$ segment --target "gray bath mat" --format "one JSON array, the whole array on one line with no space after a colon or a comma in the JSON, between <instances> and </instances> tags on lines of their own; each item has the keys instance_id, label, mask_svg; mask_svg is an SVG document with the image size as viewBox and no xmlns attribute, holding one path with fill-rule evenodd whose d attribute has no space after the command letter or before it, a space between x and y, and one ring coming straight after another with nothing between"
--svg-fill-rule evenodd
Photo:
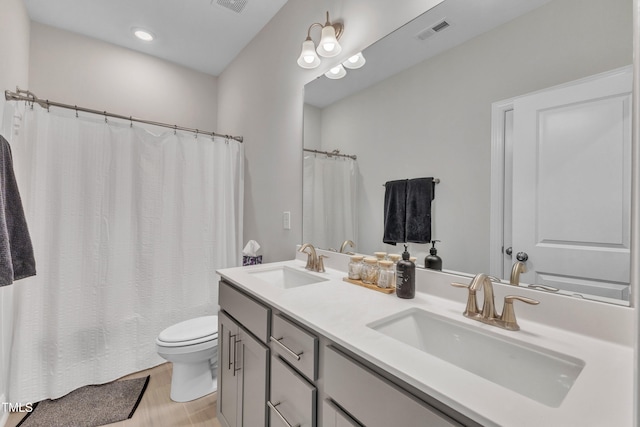
<instances>
[{"instance_id":1,"label":"gray bath mat","mask_svg":"<svg viewBox=\"0 0 640 427\"><path fill-rule=\"evenodd\" d=\"M107 384L86 386L78 389L58 399L41 401L36 404L34 410L25 417L16 427L95 427L124 420L132 417L146 389L150 376L135 379L116 381Z\"/></svg>"}]
</instances>

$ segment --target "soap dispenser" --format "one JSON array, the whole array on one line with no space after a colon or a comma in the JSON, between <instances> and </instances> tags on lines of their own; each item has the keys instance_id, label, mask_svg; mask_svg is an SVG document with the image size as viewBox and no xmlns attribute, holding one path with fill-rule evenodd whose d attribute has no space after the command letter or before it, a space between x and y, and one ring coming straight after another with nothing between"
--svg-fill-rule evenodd
<instances>
[{"instance_id":1,"label":"soap dispenser","mask_svg":"<svg viewBox=\"0 0 640 427\"><path fill-rule=\"evenodd\" d=\"M407 245L405 245L405 250L402 255L402 260L398 261L396 269L396 294L399 298L410 299L415 297L415 264L410 259L410 255L407 249Z\"/></svg>"},{"instance_id":2,"label":"soap dispenser","mask_svg":"<svg viewBox=\"0 0 640 427\"><path fill-rule=\"evenodd\" d=\"M437 254L437 250L435 246L436 242L440 242L440 240L432 240L432 247L430 250L430 255L425 257L425 268L436 270L442 270L442 259Z\"/></svg>"}]
</instances>

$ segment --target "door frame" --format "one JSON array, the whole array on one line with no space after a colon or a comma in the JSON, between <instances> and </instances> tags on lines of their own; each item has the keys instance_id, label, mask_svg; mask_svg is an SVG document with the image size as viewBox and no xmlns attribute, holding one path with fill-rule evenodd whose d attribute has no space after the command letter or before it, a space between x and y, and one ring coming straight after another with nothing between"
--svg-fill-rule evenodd
<instances>
[{"instance_id":1,"label":"door frame","mask_svg":"<svg viewBox=\"0 0 640 427\"><path fill-rule=\"evenodd\" d=\"M505 173L507 162L511 163L513 159L505 158L505 113L513 108L515 100L519 98L588 82L629 70L633 73L633 65L622 67L560 84L492 103L491 132L491 153L490 218L490 255L490 275L497 277L503 277L503 248L505 199L504 195ZM636 126L632 125L632 132L637 132ZM633 174L635 166L632 158L632 174ZM632 115L638 114L634 110L632 106ZM636 194L632 187L632 198ZM631 95L638 91L635 87ZM634 215L632 211L631 216L633 222ZM632 135L632 151L634 145ZM632 246L634 238L632 230ZM635 282L631 280L630 286ZM632 247L631 253L635 253ZM632 184L634 180L632 176Z\"/></svg>"},{"instance_id":2,"label":"door frame","mask_svg":"<svg viewBox=\"0 0 640 427\"><path fill-rule=\"evenodd\" d=\"M495 277L502 278L504 269L503 262L504 220L505 199L504 193L506 162L512 163L512 159L506 158L505 153L505 115L508 111L512 110L516 97L492 103L491 138L491 174L490 197L490 270L489 274Z\"/></svg>"}]
</instances>

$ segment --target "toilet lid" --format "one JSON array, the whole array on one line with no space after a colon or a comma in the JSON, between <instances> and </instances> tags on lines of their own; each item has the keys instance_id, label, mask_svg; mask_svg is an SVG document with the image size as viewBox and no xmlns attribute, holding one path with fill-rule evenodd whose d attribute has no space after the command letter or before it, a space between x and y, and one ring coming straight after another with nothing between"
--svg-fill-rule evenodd
<instances>
[{"instance_id":1,"label":"toilet lid","mask_svg":"<svg viewBox=\"0 0 640 427\"><path fill-rule=\"evenodd\" d=\"M218 326L217 316L203 316L178 323L167 328L160 333L158 337L160 341L171 343L189 341L194 340L212 335L217 334Z\"/></svg>"}]
</instances>

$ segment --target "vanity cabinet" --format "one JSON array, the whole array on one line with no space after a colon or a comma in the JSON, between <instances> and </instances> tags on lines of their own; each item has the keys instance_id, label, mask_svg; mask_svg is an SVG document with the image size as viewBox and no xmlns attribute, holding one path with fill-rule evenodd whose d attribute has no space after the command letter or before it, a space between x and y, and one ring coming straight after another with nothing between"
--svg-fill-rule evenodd
<instances>
[{"instance_id":1,"label":"vanity cabinet","mask_svg":"<svg viewBox=\"0 0 640 427\"><path fill-rule=\"evenodd\" d=\"M256 332L263 333L265 341L268 330L269 309L224 283L220 282L220 302L221 310L218 314L218 406L218 420L226 427L254 426L258 427L267 426L267 408L269 369L269 348L255 336ZM253 330L249 329L238 318L247 322Z\"/></svg>"},{"instance_id":2,"label":"vanity cabinet","mask_svg":"<svg viewBox=\"0 0 640 427\"><path fill-rule=\"evenodd\" d=\"M447 427L478 424L464 422L460 424L454 420L466 418L446 407L432 406L428 396L417 397L398 381L391 380L390 376L377 368L357 360L330 340L313 330L310 325L303 326L256 297L248 295L223 280L220 284L219 342L218 393L218 418L225 427L247 426L298 427L412 426Z\"/></svg>"},{"instance_id":3,"label":"vanity cabinet","mask_svg":"<svg viewBox=\"0 0 640 427\"><path fill-rule=\"evenodd\" d=\"M336 402L357 420L357 422L368 427L383 427L395 425L406 427L418 426L441 427L463 426L447 416L349 357L341 352L335 346L329 345L324 350L324 391ZM325 423L329 425L359 425L347 423L355 421L338 412L335 424Z\"/></svg>"}]
</instances>

